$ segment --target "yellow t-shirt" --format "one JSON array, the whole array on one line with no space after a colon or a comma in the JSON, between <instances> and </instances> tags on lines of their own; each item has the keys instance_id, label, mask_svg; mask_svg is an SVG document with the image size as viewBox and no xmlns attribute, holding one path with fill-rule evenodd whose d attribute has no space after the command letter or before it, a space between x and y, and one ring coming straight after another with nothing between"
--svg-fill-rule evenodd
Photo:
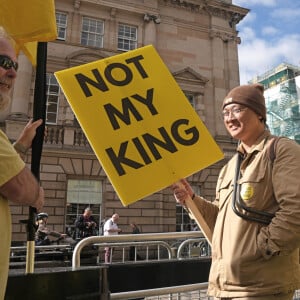
<instances>
[{"instance_id":1,"label":"yellow t-shirt","mask_svg":"<svg viewBox=\"0 0 300 300\"><path fill-rule=\"evenodd\" d=\"M9 265L9 257L11 241L11 217L8 200L0 194L0 234L1 238L0 249L0 300L4 299L5 292L7 281ZM2 130L0 130L0 187L4 184L9 180L16 175L24 168L25 164L22 160L19 155L15 150Z\"/></svg>"}]
</instances>

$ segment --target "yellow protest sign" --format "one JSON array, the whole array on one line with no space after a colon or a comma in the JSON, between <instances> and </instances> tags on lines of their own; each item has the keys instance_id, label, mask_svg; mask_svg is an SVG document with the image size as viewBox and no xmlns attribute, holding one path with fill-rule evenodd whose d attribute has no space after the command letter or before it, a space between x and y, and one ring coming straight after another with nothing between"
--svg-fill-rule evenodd
<instances>
[{"instance_id":1,"label":"yellow protest sign","mask_svg":"<svg viewBox=\"0 0 300 300\"><path fill-rule=\"evenodd\" d=\"M215 142L152 45L76 67L56 72L55 75L89 142L123 204L128 205L168 186L180 179L188 176L223 158L223 154Z\"/></svg>"}]
</instances>

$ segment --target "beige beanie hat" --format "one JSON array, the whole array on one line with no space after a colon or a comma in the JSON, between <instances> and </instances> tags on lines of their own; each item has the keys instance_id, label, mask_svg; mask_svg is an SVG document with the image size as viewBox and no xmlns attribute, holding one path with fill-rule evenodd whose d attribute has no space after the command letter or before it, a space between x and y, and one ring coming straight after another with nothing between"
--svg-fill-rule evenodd
<instances>
[{"instance_id":1,"label":"beige beanie hat","mask_svg":"<svg viewBox=\"0 0 300 300\"><path fill-rule=\"evenodd\" d=\"M265 122L266 120L266 112L265 99L263 94L264 90L264 86L260 84L252 84L248 85L243 85L233 88L224 99L222 108L224 109L225 106L229 104L236 103L244 105L248 107L258 114L258 115L262 117Z\"/></svg>"}]
</instances>

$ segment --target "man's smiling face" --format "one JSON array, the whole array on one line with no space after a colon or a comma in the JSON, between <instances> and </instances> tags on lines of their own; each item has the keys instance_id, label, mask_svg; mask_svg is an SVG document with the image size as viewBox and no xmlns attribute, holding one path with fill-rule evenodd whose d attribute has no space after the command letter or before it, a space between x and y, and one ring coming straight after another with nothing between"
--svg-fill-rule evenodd
<instances>
[{"instance_id":1,"label":"man's smiling face","mask_svg":"<svg viewBox=\"0 0 300 300\"><path fill-rule=\"evenodd\" d=\"M259 116L253 111L251 109L241 105L233 103L226 106L223 111L223 117L225 126L227 130L233 138L239 140L243 141L247 141L252 138L252 136L259 132L260 132L264 129L264 125L262 121L260 116Z\"/></svg>"}]
</instances>

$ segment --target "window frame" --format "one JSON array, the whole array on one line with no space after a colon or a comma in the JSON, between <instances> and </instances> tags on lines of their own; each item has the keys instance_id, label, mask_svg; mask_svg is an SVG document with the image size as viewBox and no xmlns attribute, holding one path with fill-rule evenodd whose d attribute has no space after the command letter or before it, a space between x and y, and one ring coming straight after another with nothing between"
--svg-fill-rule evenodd
<instances>
[{"instance_id":1,"label":"window frame","mask_svg":"<svg viewBox=\"0 0 300 300\"><path fill-rule=\"evenodd\" d=\"M83 212L86 207L90 207L93 213L92 215L95 219L97 223L98 234L101 234L103 229L102 211L103 195L104 195L103 190L103 180L99 179L93 179L71 178L67 180L67 194L66 205L65 222L66 232L68 232L72 235L75 230L75 221ZM75 190L73 191L70 189L71 181L76 184L85 184L82 182L98 182L100 187L99 192L94 192L100 195L100 199L89 201L72 201L73 198L71 196L72 192L76 192ZM91 199L90 194L90 188L85 194L84 188L79 191L80 195L78 197L89 199Z\"/></svg>"},{"instance_id":2,"label":"window frame","mask_svg":"<svg viewBox=\"0 0 300 300\"><path fill-rule=\"evenodd\" d=\"M190 92L184 92L185 95L188 100L194 109L195 109L196 105L196 95Z\"/></svg>"},{"instance_id":3,"label":"window frame","mask_svg":"<svg viewBox=\"0 0 300 300\"><path fill-rule=\"evenodd\" d=\"M104 46L104 37L105 27L104 29L105 24L103 20L83 16L82 19L81 29L80 44L84 46L88 46L98 48L103 48ZM98 27L99 24L101 28L101 32L97 32L96 30ZM90 29L91 27L95 27L95 31L91 31ZM94 34L94 39L89 38L89 36L93 36ZM94 22L96 23L96 25L90 24ZM87 37L82 37L87 33ZM87 28L89 29L84 29L85 26L89 27ZM85 22L89 22L86 25ZM97 40L96 37L100 37Z\"/></svg>"},{"instance_id":4,"label":"window frame","mask_svg":"<svg viewBox=\"0 0 300 300\"><path fill-rule=\"evenodd\" d=\"M57 80L53 73L46 73L46 124L52 125L56 125L58 120L59 103L60 99L61 90ZM55 122L48 121L48 116L50 115L54 115L55 117ZM56 112L49 111L50 105L56 105ZM54 86L58 88L57 92L52 92L54 91L50 88ZM56 97L57 101L50 101L50 99L54 99L52 98ZM51 81L55 81L56 84L52 84L54 83Z\"/></svg>"},{"instance_id":5,"label":"window frame","mask_svg":"<svg viewBox=\"0 0 300 300\"><path fill-rule=\"evenodd\" d=\"M137 49L138 33L138 27L136 26L123 23L119 23L118 25L117 42L117 49L120 51L128 51L132 50ZM133 38L131 37L132 33L132 30L136 31L134 33L135 36ZM123 28L123 35L120 34L121 28L122 26ZM126 29L129 30L129 34L128 31L126 36ZM125 47L126 44L128 44L128 47Z\"/></svg>"},{"instance_id":6,"label":"window frame","mask_svg":"<svg viewBox=\"0 0 300 300\"><path fill-rule=\"evenodd\" d=\"M56 13L56 17L57 35L57 40L61 40L65 41L66 40L67 24L67 14L62 12L57 11ZM62 16L65 16L65 24L64 22L60 22ZM60 37L60 33L63 32L64 37Z\"/></svg>"},{"instance_id":7,"label":"window frame","mask_svg":"<svg viewBox=\"0 0 300 300\"><path fill-rule=\"evenodd\" d=\"M183 207L181 204L177 203L176 204L176 232L189 231L191 231L193 227L195 222L190 217L188 213ZM191 184L191 186L194 191L196 195L200 195L200 187L199 185Z\"/></svg>"}]
</instances>

